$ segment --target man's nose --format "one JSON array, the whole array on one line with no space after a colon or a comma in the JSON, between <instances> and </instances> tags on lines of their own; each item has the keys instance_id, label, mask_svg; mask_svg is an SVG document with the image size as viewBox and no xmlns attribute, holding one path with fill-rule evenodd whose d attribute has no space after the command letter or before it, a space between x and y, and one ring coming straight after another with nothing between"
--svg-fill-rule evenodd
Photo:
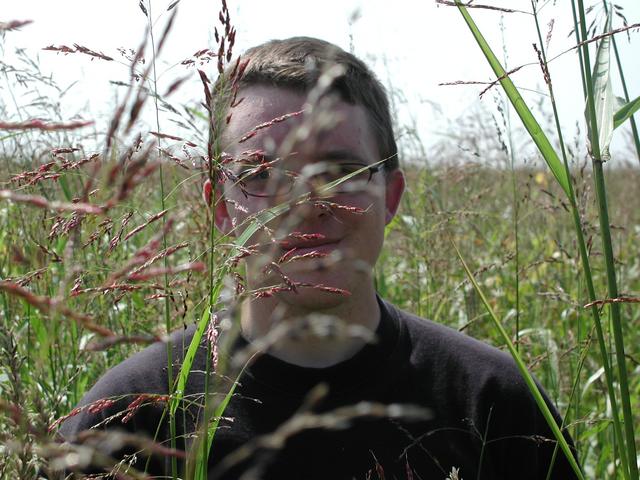
<instances>
[{"instance_id":1,"label":"man's nose","mask_svg":"<svg viewBox=\"0 0 640 480\"><path fill-rule=\"evenodd\" d=\"M326 198L332 196L332 189L327 188L327 184L331 183L331 178L327 169L327 165L322 163L311 163L302 168L298 174L294 186L294 193L301 195L309 194L310 198Z\"/></svg>"},{"instance_id":2,"label":"man's nose","mask_svg":"<svg viewBox=\"0 0 640 480\"><path fill-rule=\"evenodd\" d=\"M330 191L322 191L326 182L315 178L304 177L298 179L298 183L294 189L293 194L293 203L288 215L297 225L313 221L327 214L326 209L321 208L321 200L328 200L331 196Z\"/></svg>"}]
</instances>

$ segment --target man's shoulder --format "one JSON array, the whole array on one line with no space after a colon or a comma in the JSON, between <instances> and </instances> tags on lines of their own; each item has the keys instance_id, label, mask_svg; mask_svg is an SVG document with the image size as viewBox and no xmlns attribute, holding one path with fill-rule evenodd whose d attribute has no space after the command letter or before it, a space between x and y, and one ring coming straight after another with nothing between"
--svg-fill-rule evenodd
<instances>
[{"instance_id":1,"label":"man's shoulder","mask_svg":"<svg viewBox=\"0 0 640 480\"><path fill-rule=\"evenodd\" d=\"M155 342L124 360L110 369L99 379L94 388L105 388L112 391L123 390L130 392L134 392L142 388L146 391L153 391L157 393L166 391L169 367L169 344L171 353L171 367L179 369L185 354L193 337L195 329L194 327L179 328L163 339Z\"/></svg>"},{"instance_id":2,"label":"man's shoulder","mask_svg":"<svg viewBox=\"0 0 640 480\"><path fill-rule=\"evenodd\" d=\"M101 376L91 389L87 392L68 418L61 426L60 433L67 437L104 422L108 422L109 417L117 414L121 416L135 401L151 403L164 397L169 392L169 360L168 353L170 344L172 353L171 364L174 378L177 374L183 359L193 337L195 327L180 328L161 341L157 341L111 368Z\"/></svg>"},{"instance_id":3,"label":"man's shoulder","mask_svg":"<svg viewBox=\"0 0 640 480\"><path fill-rule=\"evenodd\" d=\"M441 376L447 376L458 375L459 379L473 377L476 381L491 378L495 381L500 381L506 386L524 386L524 382L511 356L495 347L452 328L418 316L401 309L385 301L389 313L397 318L401 328L407 338L410 350L410 356L409 361L414 368L428 370L432 372L441 372Z\"/></svg>"}]
</instances>

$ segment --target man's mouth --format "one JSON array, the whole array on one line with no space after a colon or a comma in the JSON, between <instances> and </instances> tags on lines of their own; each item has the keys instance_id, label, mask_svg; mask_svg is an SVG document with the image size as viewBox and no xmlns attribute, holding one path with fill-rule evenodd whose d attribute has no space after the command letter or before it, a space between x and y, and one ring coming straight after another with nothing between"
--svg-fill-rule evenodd
<instances>
[{"instance_id":1,"label":"man's mouth","mask_svg":"<svg viewBox=\"0 0 640 480\"><path fill-rule=\"evenodd\" d=\"M292 259L301 257L310 258L320 258L325 257L336 251L340 243L341 239L333 238L329 238L321 234L292 234L285 239L278 242L282 255L279 263L283 263Z\"/></svg>"}]
</instances>

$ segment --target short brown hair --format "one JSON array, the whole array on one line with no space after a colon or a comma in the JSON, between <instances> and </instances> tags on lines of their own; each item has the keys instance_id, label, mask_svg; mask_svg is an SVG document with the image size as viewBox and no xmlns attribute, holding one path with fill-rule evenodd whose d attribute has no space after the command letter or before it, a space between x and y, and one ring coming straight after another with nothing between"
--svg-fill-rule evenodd
<instances>
[{"instance_id":1,"label":"short brown hair","mask_svg":"<svg viewBox=\"0 0 640 480\"><path fill-rule=\"evenodd\" d=\"M334 81L331 90L339 94L342 100L350 104L363 106L366 110L381 158L385 160L385 170L393 170L398 168L398 153L393 131L388 98L384 87L367 65L352 54L329 42L311 37L294 37L281 40L272 40L249 49L242 55L242 60L248 63L239 82L239 88L259 84L292 89L307 92L314 87L318 79L327 68L336 64L343 66L346 72Z\"/></svg>"}]
</instances>

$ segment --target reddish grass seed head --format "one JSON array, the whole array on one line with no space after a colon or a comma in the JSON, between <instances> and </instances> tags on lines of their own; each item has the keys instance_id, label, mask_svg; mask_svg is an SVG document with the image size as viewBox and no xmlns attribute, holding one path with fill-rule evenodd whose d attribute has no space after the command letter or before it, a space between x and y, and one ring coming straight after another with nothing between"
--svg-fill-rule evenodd
<instances>
[{"instance_id":1,"label":"reddish grass seed head","mask_svg":"<svg viewBox=\"0 0 640 480\"><path fill-rule=\"evenodd\" d=\"M0 22L0 32L5 31L10 31L15 30L34 22L31 20L26 20L22 21L18 20L11 20L13 21L4 22Z\"/></svg>"},{"instance_id":2,"label":"reddish grass seed head","mask_svg":"<svg viewBox=\"0 0 640 480\"><path fill-rule=\"evenodd\" d=\"M48 432L52 432L57 426L69 418L73 417L79 414L92 404L81 407L77 407L73 409L67 414L55 420L48 428ZM103 400L99 400L93 403L101 402Z\"/></svg>"},{"instance_id":3,"label":"reddish grass seed head","mask_svg":"<svg viewBox=\"0 0 640 480\"><path fill-rule=\"evenodd\" d=\"M126 410L127 411L126 415L122 418L121 422L125 423L129 422L138 411L140 407L146 404L150 404L167 402L170 396L166 395L142 394L136 397L128 406Z\"/></svg>"},{"instance_id":4,"label":"reddish grass seed head","mask_svg":"<svg viewBox=\"0 0 640 480\"><path fill-rule=\"evenodd\" d=\"M20 194L9 190L0 190L0 200L8 200L19 203L26 203L38 207L55 211L62 212L67 211L88 214L100 214L104 212L104 208L103 207L86 203L70 203L54 201L49 201L44 197L33 195Z\"/></svg>"},{"instance_id":5,"label":"reddish grass seed head","mask_svg":"<svg viewBox=\"0 0 640 480\"><path fill-rule=\"evenodd\" d=\"M10 122L0 121L0 130L31 130L31 129L48 131L67 130L72 130L91 125L95 122L91 121L76 121L59 123L61 122L48 122L38 119L33 119L22 122Z\"/></svg>"},{"instance_id":6,"label":"reddish grass seed head","mask_svg":"<svg viewBox=\"0 0 640 480\"><path fill-rule=\"evenodd\" d=\"M150 224L163 217L168 211L168 209L166 209L149 218L146 222L142 224L135 228L131 231L124 237L124 241L128 240L128 239L145 228Z\"/></svg>"},{"instance_id":7,"label":"reddish grass seed head","mask_svg":"<svg viewBox=\"0 0 640 480\"><path fill-rule=\"evenodd\" d=\"M318 233L308 233L292 232L285 237L287 238L291 238L299 240L308 241L326 239L325 235ZM277 242L281 247L285 248L289 247L292 243L290 240L284 239Z\"/></svg>"},{"instance_id":8,"label":"reddish grass seed head","mask_svg":"<svg viewBox=\"0 0 640 480\"><path fill-rule=\"evenodd\" d=\"M159 252L141 265L136 268L127 275L128 279L134 278L138 274L159 260L169 256L180 250L185 248L189 246L189 242L183 242L167 248Z\"/></svg>"},{"instance_id":9,"label":"reddish grass seed head","mask_svg":"<svg viewBox=\"0 0 640 480\"><path fill-rule=\"evenodd\" d=\"M214 371L217 367L218 362L218 358L219 324L219 318L217 314L213 314L208 325L207 329L205 333L205 337L210 346L211 356L211 364Z\"/></svg>"},{"instance_id":10,"label":"reddish grass seed head","mask_svg":"<svg viewBox=\"0 0 640 480\"><path fill-rule=\"evenodd\" d=\"M335 287L326 286L322 284L318 284L308 283L296 282L296 286L300 287L313 288L330 293L347 296L349 296L352 294L348 290Z\"/></svg>"},{"instance_id":11,"label":"reddish grass seed head","mask_svg":"<svg viewBox=\"0 0 640 480\"><path fill-rule=\"evenodd\" d=\"M308 259L312 259L325 258L331 254L324 252L313 251L303 254L299 255L295 255L291 254L295 249L294 249L284 254L279 260L278 263L286 263Z\"/></svg>"},{"instance_id":12,"label":"reddish grass seed head","mask_svg":"<svg viewBox=\"0 0 640 480\"><path fill-rule=\"evenodd\" d=\"M144 272L134 273L130 274L127 278L132 281L145 281L159 276L172 275L189 271L190 272L194 271L201 273L205 271L207 266L202 262L190 262L173 267L150 269Z\"/></svg>"},{"instance_id":13,"label":"reddish grass seed head","mask_svg":"<svg viewBox=\"0 0 640 480\"><path fill-rule=\"evenodd\" d=\"M236 272L232 272L232 277L234 281L235 287L235 295L238 296L242 294L246 290L244 278L238 273Z\"/></svg>"},{"instance_id":14,"label":"reddish grass seed head","mask_svg":"<svg viewBox=\"0 0 640 480\"><path fill-rule=\"evenodd\" d=\"M291 291L291 288L287 286L282 285L280 286L275 286L267 287L256 290L252 293L253 297L257 299L264 298L269 298L276 294L276 293L283 292Z\"/></svg>"},{"instance_id":15,"label":"reddish grass seed head","mask_svg":"<svg viewBox=\"0 0 640 480\"><path fill-rule=\"evenodd\" d=\"M271 262L263 268L263 273L266 274L273 272L277 273L282 279L285 285L290 288L290 291L297 292L296 284L282 271L279 265L275 262Z\"/></svg>"},{"instance_id":16,"label":"reddish grass seed head","mask_svg":"<svg viewBox=\"0 0 640 480\"><path fill-rule=\"evenodd\" d=\"M251 293L255 299L264 298L268 298L280 292L289 292L299 288L314 288L329 293L347 296L351 295L350 291L340 288L327 286L322 284L316 284L304 282L292 282L292 286L286 285L277 285L258 289Z\"/></svg>"},{"instance_id":17,"label":"reddish grass seed head","mask_svg":"<svg viewBox=\"0 0 640 480\"><path fill-rule=\"evenodd\" d=\"M249 256L259 254L259 244L255 244L247 247L240 246L238 245L234 245L234 248L238 249L239 253L230 258L230 264L232 268L236 268L240 260Z\"/></svg>"},{"instance_id":18,"label":"reddish grass seed head","mask_svg":"<svg viewBox=\"0 0 640 480\"><path fill-rule=\"evenodd\" d=\"M55 156L58 155L62 154L73 153L80 150L79 148L75 147L62 147L60 148L56 148L51 150L51 154Z\"/></svg>"},{"instance_id":19,"label":"reddish grass seed head","mask_svg":"<svg viewBox=\"0 0 640 480\"><path fill-rule=\"evenodd\" d=\"M333 210L339 210L350 213L359 215L366 213L369 209L364 209L359 207L344 205L333 202L327 201L321 200L323 201L313 201L312 204L315 207L326 211L329 213L334 214ZM308 200L304 200L296 204L298 205L303 204L309 202Z\"/></svg>"},{"instance_id":20,"label":"reddish grass seed head","mask_svg":"<svg viewBox=\"0 0 640 480\"><path fill-rule=\"evenodd\" d=\"M292 248L286 252L278 259L278 263L280 264L285 263L290 260L290 259L294 254L297 250L296 248Z\"/></svg>"},{"instance_id":21,"label":"reddish grass seed head","mask_svg":"<svg viewBox=\"0 0 640 480\"><path fill-rule=\"evenodd\" d=\"M253 128L253 129L242 136L238 143L242 143L248 140L257 134L258 131L268 128L274 125L285 121L290 118L296 117L302 114L304 110L288 113L274 118L269 121L261 123Z\"/></svg>"}]
</instances>

